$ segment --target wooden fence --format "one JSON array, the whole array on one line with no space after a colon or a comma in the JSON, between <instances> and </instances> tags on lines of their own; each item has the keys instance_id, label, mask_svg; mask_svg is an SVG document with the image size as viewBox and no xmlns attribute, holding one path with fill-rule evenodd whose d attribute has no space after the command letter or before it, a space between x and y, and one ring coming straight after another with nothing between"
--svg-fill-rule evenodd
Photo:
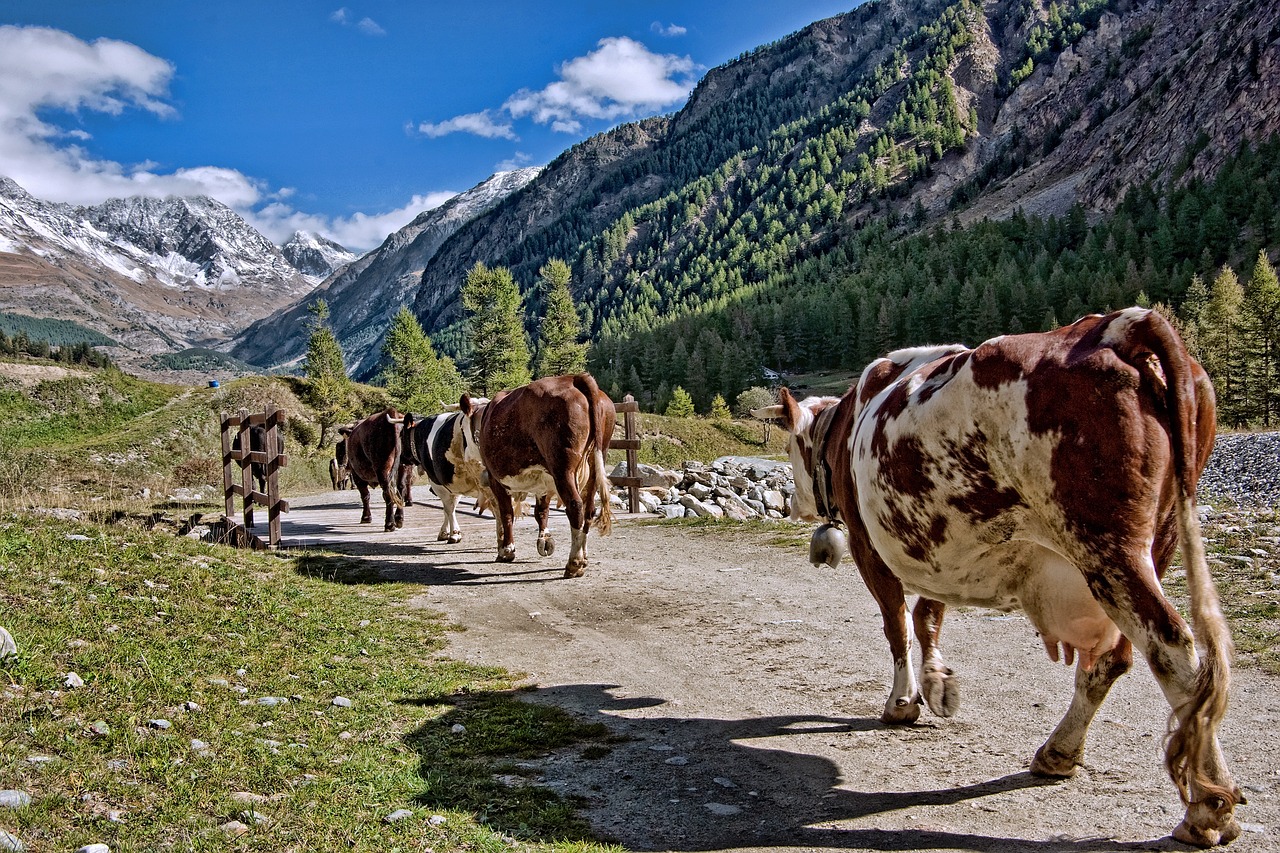
<instances>
[{"instance_id":1,"label":"wooden fence","mask_svg":"<svg viewBox=\"0 0 1280 853\"><path fill-rule=\"evenodd\" d=\"M639 512L639 489L643 479L637 475L638 469L637 454L640 448L640 440L638 436L637 414L640 409L632 394L627 394L622 403L615 403L615 411L623 416L624 439L613 439L610 444L610 450L625 450L626 475L610 477L610 482L619 487L628 488L628 511L633 514Z\"/></svg>"},{"instance_id":2,"label":"wooden fence","mask_svg":"<svg viewBox=\"0 0 1280 853\"><path fill-rule=\"evenodd\" d=\"M278 473L288 462L287 456L281 451L283 430L288 418L281 410L274 409L251 415L243 410L236 415L221 414L221 438L225 511L228 526L227 537L231 545L261 549L278 547L281 539L280 514L288 511L288 503L279 497ZM255 526L254 506L266 508L268 514L267 539L251 531ZM266 493L257 491L252 474L253 463L265 465ZM252 450L250 427L265 427L264 449ZM243 515L238 523L235 518L235 500L236 496L242 497ZM239 467L239 483L234 476L235 466ZM238 449L234 449L236 435L239 439Z\"/></svg>"}]
</instances>

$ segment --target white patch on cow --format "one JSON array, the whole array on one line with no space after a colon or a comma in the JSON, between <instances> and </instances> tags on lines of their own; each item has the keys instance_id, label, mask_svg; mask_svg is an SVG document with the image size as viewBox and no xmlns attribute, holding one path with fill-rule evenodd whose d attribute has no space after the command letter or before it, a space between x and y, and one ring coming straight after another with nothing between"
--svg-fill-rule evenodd
<instances>
[{"instance_id":1,"label":"white patch on cow","mask_svg":"<svg viewBox=\"0 0 1280 853\"><path fill-rule=\"evenodd\" d=\"M823 520L818 513L811 474L818 460L806 457L821 450L812 446L812 429L815 419L814 409L839 404L839 397L810 397L798 402L798 421L793 427L788 443L788 456L792 465L795 494L791 501L790 519L794 521L807 521L814 522ZM803 444L799 436L805 436Z\"/></svg>"},{"instance_id":2,"label":"white patch on cow","mask_svg":"<svg viewBox=\"0 0 1280 853\"><path fill-rule=\"evenodd\" d=\"M1113 647L1120 634L1091 595L1082 573L1066 557L1076 542L1053 495L1052 457L1061 435L1033 435L1028 427L1027 386L1024 381L1003 383L994 389L977 386L967 365L947 381L947 387L920 399L918 377L908 374L898 380L914 391L909 404L898 417L882 421L878 416L895 383L876 396L859 412L850 441L852 474L858 487L859 508L872 545L908 590L946 603L1025 611L1041 634L1093 658ZM1020 504L985 520L958 507L972 487L960 465L947 465L955 449L965 447L980 430L983 436L982 450L997 488L1016 490ZM891 454L903 439L912 439L932 465L921 473L933 486L921 495L905 495L889 486L873 447L878 437ZM943 525L938 543L921 535ZM895 529L895 522L908 525L912 530Z\"/></svg>"},{"instance_id":3,"label":"white patch on cow","mask_svg":"<svg viewBox=\"0 0 1280 853\"><path fill-rule=\"evenodd\" d=\"M1129 329L1136 323L1146 320L1150 313L1149 309L1131 307L1120 312L1108 325L1101 338L1102 345L1112 347L1129 339L1130 335Z\"/></svg>"},{"instance_id":4,"label":"white patch on cow","mask_svg":"<svg viewBox=\"0 0 1280 853\"><path fill-rule=\"evenodd\" d=\"M500 478L500 482L512 492L523 492L534 496L551 495L557 495L555 483L551 474L544 466L536 465L522 470L517 474Z\"/></svg>"}]
</instances>

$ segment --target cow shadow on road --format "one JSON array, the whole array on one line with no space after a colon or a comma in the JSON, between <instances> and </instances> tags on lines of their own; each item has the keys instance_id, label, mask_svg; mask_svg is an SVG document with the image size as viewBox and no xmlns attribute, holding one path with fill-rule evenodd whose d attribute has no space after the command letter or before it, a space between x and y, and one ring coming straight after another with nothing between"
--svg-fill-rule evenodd
<instances>
[{"instance_id":1,"label":"cow shadow on road","mask_svg":"<svg viewBox=\"0 0 1280 853\"><path fill-rule=\"evenodd\" d=\"M510 698L561 710L593 730L609 734L555 748L534 758L524 757L493 778L493 784L521 790L516 796L553 793L578 806L597 838L637 851L707 851L740 848L784 848L892 851L931 850L1030 853L1091 853L1105 851L1185 849L1170 838L1125 843L1109 839L1053 837L1042 841L952 827L982 825L982 811L997 812L1024 791L1056 784L1023 772L968 784L889 791L862 790L830 759L819 754L818 744L887 732L878 720L799 715L724 719L655 715L665 700L651 697L614 697L615 685L577 684L505 694ZM468 721L468 699L404 739L416 748L445 736L457 722ZM428 808L460 808L449 789L430 786L418 801ZM552 842L527 826L505 825L499 813L489 813L487 822L500 831ZM419 748L423 779L438 778L438 752Z\"/></svg>"}]
</instances>

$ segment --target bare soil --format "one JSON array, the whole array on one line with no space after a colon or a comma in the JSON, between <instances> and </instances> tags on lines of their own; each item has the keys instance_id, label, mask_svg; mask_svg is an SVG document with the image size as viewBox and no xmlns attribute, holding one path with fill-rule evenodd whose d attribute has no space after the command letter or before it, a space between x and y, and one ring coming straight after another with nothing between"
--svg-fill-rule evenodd
<instances>
[{"instance_id":1,"label":"bare soil","mask_svg":"<svg viewBox=\"0 0 1280 853\"><path fill-rule=\"evenodd\" d=\"M879 615L853 566L812 568L801 545L778 547L769 533L710 531L619 518L610 537L589 536L590 567L580 579L561 578L569 542L563 514L552 513L558 548L551 558L536 557L532 519L517 523L517 562L497 565L493 520L460 513L465 540L454 546L434 542L441 517L437 502L409 507L405 529L388 535L360 528L354 491L293 502L293 530L338 551L369 555L385 578L424 585L416 605L445 614L463 629L450 640L449 656L524 672L528 700L555 705L614 732L607 751L580 746L525 763L517 769L530 780L577 799L599 836L634 850L773 850L1087 851L1188 849L1168 837L1184 811L1160 761L1168 707L1144 663L1120 680L1094 722L1084 768L1071 780L1050 783L1028 774L1029 760L1068 706L1073 670L1050 661L1025 617L974 609L950 610L944 634L948 662L962 680L961 711L948 720L925 713L914 727L888 727L878 722L892 675ZM1246 830L1231 850L1280 851L1280 679L1238 667L1222 739L1231 769L1250 802L1237 811Z\"/></svg>"}]
</instances>

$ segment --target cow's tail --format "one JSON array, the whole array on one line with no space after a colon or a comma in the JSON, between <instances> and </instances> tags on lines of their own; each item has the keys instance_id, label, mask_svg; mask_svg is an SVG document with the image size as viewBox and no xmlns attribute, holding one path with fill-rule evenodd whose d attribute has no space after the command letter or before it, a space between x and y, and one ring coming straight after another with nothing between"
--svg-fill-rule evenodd
<instances>
[{"instance_id":1,"label":"cow's tail","mask_svg":"<svg viewBox=\"0 0 1280 853\"><path fill-rule=\"evenodd\" d=\"M610 489L605 463L605 458L612 435L616 416L613 401L600 390L594 378L589 374L579 374L574 377L574 386L586 397L590 421L589 434L586 450L600 507L598 528L601 535L610 535L613 521Z\"/></svg>"},{"instance_id":2,"label":"cow's tail","mask_svg":"<svg viewBox=\"0 0 1280 853\"><path fill-rule=\"evenodd\" d=\"M1215 744L1216 733L1227 709L1233 643L1208 566L1195 499L1199 472L1212 446L1212 432L1205 443L1198 427L1206 416L1211 425L1215 416L1211 386L1201 378L1178 335L1168 321L1154 311L1146 315L1144 343L1157 358L1163 373L1165 406L1169 421L1176 482L1176 508L1180 547L1187 579L1191 619L1202 653L1191 694L1181 706L1172 710L1165 746L1165 764L1185 803L1191 803L1193 784L1202 797L1220 796L1226 804L1238 802L1238 792L1209 779L1205 768Z\"/></svg>"}]
</instances>

